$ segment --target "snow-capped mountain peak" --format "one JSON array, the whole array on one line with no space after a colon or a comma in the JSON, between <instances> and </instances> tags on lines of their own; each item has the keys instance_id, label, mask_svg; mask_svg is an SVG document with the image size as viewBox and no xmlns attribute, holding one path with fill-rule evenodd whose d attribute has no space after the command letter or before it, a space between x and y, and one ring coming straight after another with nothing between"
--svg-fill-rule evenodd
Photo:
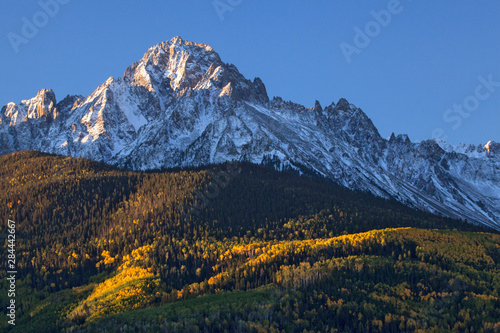
<instances>
[{"instance_id":1,"label":"snow-capped mountain peak","mask_svg":"<svg viewBox=\"0 0 500 333\"><path fill-rule=\"evenodd\" d=\"M126 69L122 78L110 78L88 96L68 96L58 103L52 90L40 90L35 98L18 103L9 103L2 108L0 130L1 153L32 149L71 156L85 157L135 169L196 165L234 160L244 160L321 175L352 189L368 191L380 196L394 198L414 207L487 225L500 230L500 144L491 141L484 145L466 145L452 146L442 141L428 140L413 144L407 135L391 135L389 139L382 138L370 118L359 108L343 99L324 107L317 101L310 108L276 97L270 100L263 82L258 78L249 81L232 65L223 62L218 54L208 45L190 42L177 37L151 47L140 60Z\"/></svg>"}]
</instances>

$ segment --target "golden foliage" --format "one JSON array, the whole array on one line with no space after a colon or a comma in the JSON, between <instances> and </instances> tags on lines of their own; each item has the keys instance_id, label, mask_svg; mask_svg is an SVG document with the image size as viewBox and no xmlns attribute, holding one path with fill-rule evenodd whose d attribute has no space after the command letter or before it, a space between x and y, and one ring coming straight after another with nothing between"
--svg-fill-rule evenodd
<instances>
[{"instance_id":1,"label":"golden foliage","mask_svg":"<svg viewBox=\"0 0 500 333\"><path fill-rule=\"evenodd\" d=\"M131 254L123 257L123 262L117 269L117 274L96 286L91 295L77 306L68 316L69 319L85 318L87 320L93 320L108 315L146 306L151 302L154 297L153 291L158 285L160 280L155 280L155 276L152 272L150 268L137 267L137 264L142 263L153 249L152 245L147 245L134 250ZM114 262L115 258L111 257L108 251L103 251L102 255L105 264Z\"/></svg>"}]
</instances>

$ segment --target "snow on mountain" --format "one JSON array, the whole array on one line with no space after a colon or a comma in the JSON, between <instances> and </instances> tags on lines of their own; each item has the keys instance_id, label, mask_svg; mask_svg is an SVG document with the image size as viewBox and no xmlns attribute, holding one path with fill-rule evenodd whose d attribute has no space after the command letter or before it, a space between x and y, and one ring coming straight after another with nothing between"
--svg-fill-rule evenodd
<instances>
[{"instance_id":1,"label":"snow on mountain","mask_svg":"<svg viewBox=\"0 0 500 333\"><path fill-rule=\"evenodd\" d=\"M290 168L323 176L352 189L367 191L386 198L394 198L413 207L490 226L500 231L500 144L491 141L484 145L466 145L452 146L443 141L431 140L414 143L405 135L392 136L388 139L383 139L364 111L344 99L323 108L318 101L310 108L276 97L269 100L264 83L258 78L251 81L243 77L234 65L224 63L210 46L186 41L177 37L149 48L140 61L127 68L122 78L110 78L88 96L68 96L58 103L52 90L40 90L36 97L19 103L9 103L2 108L0 115L0 154L29 149L108 162L123 167L142 170L162 167L189 166L233 160L243 160L270 165L278 169Z\"/></svg>"}]
</instances>

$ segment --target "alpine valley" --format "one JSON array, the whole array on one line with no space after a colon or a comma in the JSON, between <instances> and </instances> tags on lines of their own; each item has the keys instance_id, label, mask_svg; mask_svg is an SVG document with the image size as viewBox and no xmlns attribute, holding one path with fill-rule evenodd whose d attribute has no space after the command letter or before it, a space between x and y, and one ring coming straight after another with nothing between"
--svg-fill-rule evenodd
<instances>
[{"instance_id":1,"label":"alpine valley","mask_svg":"<svg viewBox=\"0 0 500 333\"><path fill-rule=\"evenodd\" d=\"M76 157L83 157L134 170L197 166L228 161L245 161L272 166L279 170L291 169L324 177L353 190L366 191L384 198L393 198L411 207L483 225L500 230L500 144L492 141L485 144L452 146L442 141L430 140L414 143L405 135L391 135L389 139L382 138L368 116L359 108L344 99L323 108L318 102L310 108L276 97L269 99L263 82L258 77L251 81L242 76L234 65L226 64L210 46L191 42L177 37L149 48L139 62L126 69L123 78L110 78L88 96L68 96L58 102L52 89L43 89L32 99L9 103L2 108L0 122L0 154L24 150L32 150Z\"/></svg>"}]
</instances>

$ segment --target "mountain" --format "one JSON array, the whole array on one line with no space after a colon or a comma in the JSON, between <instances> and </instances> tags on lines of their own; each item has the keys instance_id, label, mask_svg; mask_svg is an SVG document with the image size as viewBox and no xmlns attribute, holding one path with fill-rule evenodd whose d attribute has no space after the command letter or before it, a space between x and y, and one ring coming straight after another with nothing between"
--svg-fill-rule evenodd
<instances>
[{"instance_id":1,"label":"mountain","mask_svg":"<svg viewBox=\"0 0 500 333\"><path fill-rule=\"evenodd\" d=\"M208 45L189 42L177 37L149 48L140 61L127 68L122 78L111 77L89 96L68 96L58 103L52 90L39 90L36 97L18 103L9 103L2 108L0 130L0 154L30 149L76 157L84 157L135 170L195 166L234 160L269 165L281 170L290 169L325 177L351 189L370 192L384 198L394 198L412 207L485 225L500 230L500 144L491 141L484 145L462 145L454 147L440 141L428 140L414 143L405 135L392 136L388 139L382 138L368 116L359 108L344 99L323 108L318 101L310 108L276 97L269 99L263 82L258 78L247 80L234 65L224 63L216 52Z\"/></svg>"},{"instance_id":2,"label":"mountain","mask_svg":"<svg viewBox=\"0 0 500 333\"><path fill-rule=\"evenodd\" d=\"M317 177L302 176L293 171L280 171L247 162L226 163L208 166L148 172L131 171L86 159L29 151L0 156L0 214L15 221L15 325L9 325L6 319L0 321L0 331L5 332L227 332L383 332L456 331L495 332L500 326L500 235L479 226L413 209L399 202L352 190ZM7 319L12 296L0 292L1 315ZM0 290L13 289L8 279L12 273L0 269ZM11 254L13 246L11 237L0 244L4 253Z\"/></svg>"}]
</instances>

